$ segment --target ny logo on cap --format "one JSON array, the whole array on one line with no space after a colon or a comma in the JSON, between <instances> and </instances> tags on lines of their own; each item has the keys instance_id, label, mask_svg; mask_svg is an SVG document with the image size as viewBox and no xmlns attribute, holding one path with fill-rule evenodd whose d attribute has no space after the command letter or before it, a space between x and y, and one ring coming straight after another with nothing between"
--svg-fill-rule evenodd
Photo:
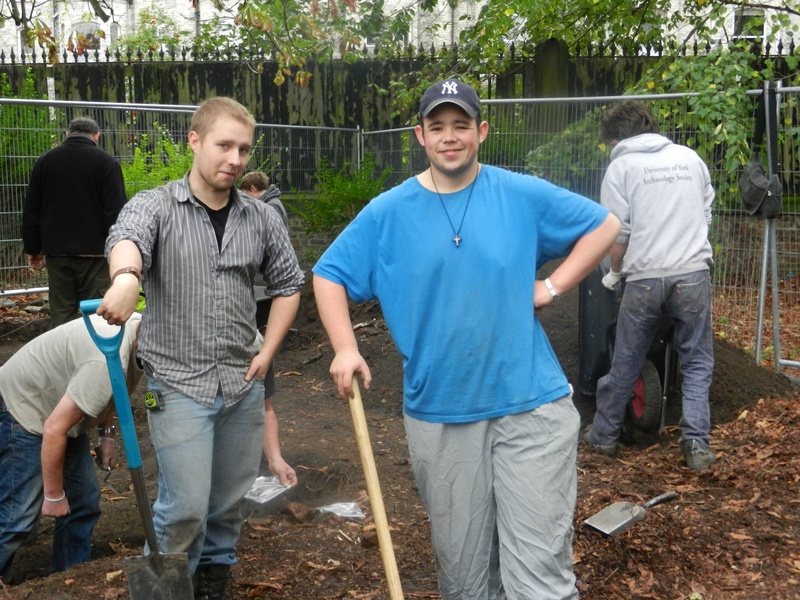
<instances>
[{"instance_id":1,"label":"ny logo on cap","mask_svg":"<svg viewBox=\"0 0 800 600\"><path fill-rule=\"evenodd\" d=\"M458 82L454 81L444 81L442 88L442 94L451 94L458 95L458 87L457 89Z\"/></svg>"}]
</instances>

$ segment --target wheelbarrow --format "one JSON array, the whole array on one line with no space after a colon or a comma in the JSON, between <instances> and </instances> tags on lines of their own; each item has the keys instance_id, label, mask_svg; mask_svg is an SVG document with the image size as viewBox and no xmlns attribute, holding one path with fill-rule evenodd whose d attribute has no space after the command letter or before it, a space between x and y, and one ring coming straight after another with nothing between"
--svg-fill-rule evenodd
<instances>
[{"instance_id":1,"label":"wheelbarrow","mask_svg":"<svg viewBox=\"0 0 800 600\"><path fill-rule=\"evenodd\" d=\"M621 295L602 286L602 278L609 268L604 263L599 266L581 283L579 293L579 388L584 395L595 396L598 378L609 372L615 344L616 326ZM675 385L678 360L675 342L674 325L670 317L664 316L659 323L641 372L635 384L628 406L629 421L636 429L648 433L655 432L662 433L665 426L667 400Z\"/></svg>"},{"instance_id":2,"label":"wheelbarrow","mask_svg":"<svg viewBox=\"0 0 800 600\"><path fill-rule=\"evenodd\" d=\"M96 312L102 300L84 300L79 305L83 319L94 342L106 358L116 410L128 466L132 480L138 508L143 524L150 554L143 556L125 558L125 562L130 598L134 600L193 600L193 586L186 553L164 554L159 552L147 490L142 468L142 461L123 369L119 353L124 333L124 325L120 327L116 335L109 337L99 335L89 317Z\"/></svg>"},{"instance_id":3,"label":"wheelbarrow","mask_svg":"<svg viewBox=\"0 0 800 600\"><path fill-rule=\"evenodd\" d=\"M641 372L634 385L633 392L628 404L628 414L633 425L641 431L662 433L665 427L667 400L673 388L677 371L677 354L675 346L674 324L670 317L664 315L659 322ZM616 319L611 326L609 335L610 355L613 356L613 350L616 333Z\"/></svg>"}]
</instances>

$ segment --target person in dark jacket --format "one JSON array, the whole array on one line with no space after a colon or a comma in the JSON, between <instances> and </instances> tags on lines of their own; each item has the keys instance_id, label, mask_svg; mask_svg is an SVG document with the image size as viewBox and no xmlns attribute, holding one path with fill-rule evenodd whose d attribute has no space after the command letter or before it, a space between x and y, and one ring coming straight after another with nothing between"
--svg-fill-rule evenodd
<instances>
[{"instance_id":1,"label":"person in dark jacket","mask_svg":"<svg viewBox=\"0 0 800 600\"><path fill-rule=\"evenodd\" d=\"M263 453L267 461L269 471L274 475L278 475L283 486L293 486L298 482L295 470L288 464L282 456L279 430L279 422L273 404L273 399L276 389L274 363L268 369L264 379L265 397L265 426L263 442ZM280 199L281 192L277 186L269 183L269 178L264 172L257 170L248 172L241 180L239 188L241 192L251 197L262 201L276 210L288 231L289 225L288 214ZM272 301L268 299L260 301L256 316L256 324L260 331L267 325L265 319L269 314ZM257 283L261 283L260 278L257 277Z\"/></svg>"},{"instance_id":2,"label":"person in dark jacket","mask_svg":"<svg viewBox=\"0 0 800 600\"><path fill-rule=\"evenodd\" d=\"M261 171L251 171L244 176L240 184L240 190L253 198L259 199L276 210L280 216L285 226L289 228L288 214L280 199L281 193L280 189L275 185L269 183L269 177Z\"/></svg>"},{"instance_id":3,"label":"person in dark jacket","mask_svg":"<svg viewBox=\"0 0 800 600\"><path fill-rule=\"evenodd\" d=\"M32 269L47 268L49 291L51 326L55 327L79 316L79 304L81 300L101 297L110 285L107 262L104 256L104 243L109 231L126 200L126 195L121 167L118 161L98 146L100 128L96 120L83 116L71 120L64 143L40 156L32 170L23 212L22 235L28 266Z\"/></svg>"}]
</instances>

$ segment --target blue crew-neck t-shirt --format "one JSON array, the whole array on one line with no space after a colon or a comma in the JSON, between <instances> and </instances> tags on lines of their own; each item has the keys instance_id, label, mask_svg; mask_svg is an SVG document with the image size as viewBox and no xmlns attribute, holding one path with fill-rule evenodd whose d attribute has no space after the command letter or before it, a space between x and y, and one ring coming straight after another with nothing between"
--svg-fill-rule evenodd
<instances>
[{"instance_id":1,"label":"blue crew-neck t-shirt","mask_svg":"<svg viewBox=\"0 0 800 600\"><path fill-rule=\"evenodd\" d=\"M378 299L392 338L404 361L404 412L419 420L443 423L471 422L528 411L569 394L569 385L533 308L533 287L538 269L548 261L567 255L577 240L601 224L609 212L595 202L539 178L483 165L473 188L439 196L423 187L415 176L372 200L334 241L313 268L314 274L344 286L350 298L357 302ZM454 227L459 228L460 246L453 243Z\"/></svg>"}]
</instances>

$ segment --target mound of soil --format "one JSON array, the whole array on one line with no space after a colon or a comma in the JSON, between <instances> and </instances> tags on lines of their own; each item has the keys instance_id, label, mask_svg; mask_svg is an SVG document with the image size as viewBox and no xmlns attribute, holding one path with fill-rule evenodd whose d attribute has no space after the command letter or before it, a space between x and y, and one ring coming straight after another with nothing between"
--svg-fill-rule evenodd
<instances>
[{"instance_id":1,"label":"mound of soil","mask_svg":"<svg viewBox=\"0 0 800 600\"><path fill-rule=\"evenodd\" d=\"M800 503L796 497L800 476L800 399L787 377L755 365L752 358L718 338L711 405L714 428L711 441L719 462L706 472L695 474L683 467L676 428L681 406L676 392L668 399L667 428L661 438L638 437L616 460L589 453L582 443L579 449L579 496L575 520L575 568L583 600L647 598L738 599L784 599L800 597ZM388 598L385 575L348 406L339 399L327 373L332 354L307 285L296 325L276 363L279 378L275 406L280 419L284 456L297 470L300 484L267 504L244 503L246 518L228 598L355 599ZM381 316L380 307L373 303L354 307L354 320L362 351L373 372L373 388L364 394L365 410L405 597L439 599L426 519L412 477L402 423L402 365ZM114 470L103 488L103 515L95 531L95 560L62 573L47 576L52 521L42 520L37 536L17 554L11 584L0 592L2 598L109 599L128 597L124 558L142 554L143 534L126 468ZM568 377L574 382L578 374L578 330L577 291L542 313L542 320ZM639 503L672 489L680 494L678 500L649 509L645 520L617 536L605 537L582 522L611 502L623 500ZM142 410L138 403L135 411L148 481L153 487L154 469ZM344 518L317 509L336 503L356 503L367 515L361 519ZM593 400L576 392L575 401L584 420L592 418ZM7 357L24 339L6 334L0 347Z\"/></svg>"}]
</instances>

